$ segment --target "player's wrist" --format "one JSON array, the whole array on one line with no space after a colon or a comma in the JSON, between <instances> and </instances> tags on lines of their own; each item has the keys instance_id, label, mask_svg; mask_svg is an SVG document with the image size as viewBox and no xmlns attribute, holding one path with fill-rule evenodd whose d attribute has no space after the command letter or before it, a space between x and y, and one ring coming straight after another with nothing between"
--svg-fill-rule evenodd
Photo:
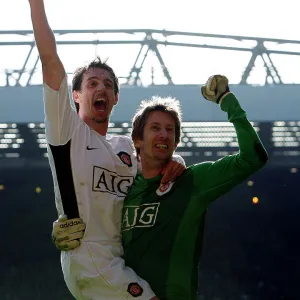
<instances>
[{"instance_id":1,"label":"player's wrist","mask_svg":"<svg viewBox=\"0 0 300 300\"><path fill-rule=\"evenodd\" d=\"M223 101L223 100L227 95L232 94L229 89L228 87L228 91L226 91L220 95L217 101L217 105L218 103L220 107L221 105Z\"/></svg>"}]
</instances>

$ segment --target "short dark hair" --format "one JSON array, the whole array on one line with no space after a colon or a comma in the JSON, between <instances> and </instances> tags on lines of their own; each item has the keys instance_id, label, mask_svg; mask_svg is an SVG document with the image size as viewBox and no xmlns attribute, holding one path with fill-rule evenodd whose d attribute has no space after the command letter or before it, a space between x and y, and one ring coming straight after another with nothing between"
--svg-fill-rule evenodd
<instances>
[{"instance_id":1,"label":"short dark hair","mask_svg":"<svg viewBox=\"0 0 300 300\"><path fill-rule=\"evenodd\" d=\"M142 140L144 135L144 129L149 113L155 111L160 111L168 113L174 118L175 122L175 140L176 146L180 142L181 132L181 120L182 122L181 115L182 115L181 108L179 101L175 98L169 97L164 98L155 96L148 100L143 100L140 105L136 113L133 118L132 123L132 131L131 136L133 141ZM137 157L140 153L140 149L136 148Z\"/></svg>"},{"instance_id":2,"label":"short dark hair","mask_svg":"<svg viewBox=\"0 0 300 300\"><path fill-rule=\"evenodd\" d=\"M115 95L120 93L119 92L119 81L114 71L107 63L107 59L102 62L102 61L98 55L97 58L87 63L83 66L79 67L75 70L73 74L72 85L72 92L75 91L81 91L81 87L83 78L83 74L90 69L98 68L103 69L109 72L112 77L114 85L114 91ZM76 101L75 104L77 112L79 111L79 105Z\"/></svg>"}]
</instances>

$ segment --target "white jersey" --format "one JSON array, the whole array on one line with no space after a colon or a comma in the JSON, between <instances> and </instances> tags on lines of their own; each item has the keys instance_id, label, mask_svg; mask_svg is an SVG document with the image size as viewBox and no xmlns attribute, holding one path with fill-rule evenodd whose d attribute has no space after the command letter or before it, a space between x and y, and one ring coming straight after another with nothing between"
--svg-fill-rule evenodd
<instances>
[{"instance_id":1,"label":"white jersey","mask_svg":"<svg viewBox=\"0 0 300 300\"><path fill-rule=\"evenodd\" d=\"M134 179L137 169L137 162L133 152L132 140L125 136L114 136L110 135L102 136L88 126L71 107L67 82L67 77L65 77L58 92L44 84L45 118L46 136L48 144L48 154L54 182L56 205L59 214L67 214L69 218L80 217L86 225L85 233L80 247L72 251L62 252L61 261L65 280L70 291L76 299L96 299L149 299L155 296L147 282L138 277L132 269L125 267L122 257L123 253L121 242L121 215L124 199Z\"/></svg>"}]
</instances>

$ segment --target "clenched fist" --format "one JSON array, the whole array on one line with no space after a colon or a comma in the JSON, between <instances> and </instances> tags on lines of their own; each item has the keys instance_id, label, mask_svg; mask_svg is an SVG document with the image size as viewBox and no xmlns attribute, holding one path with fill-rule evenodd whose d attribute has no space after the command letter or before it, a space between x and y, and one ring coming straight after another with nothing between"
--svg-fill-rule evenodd
<instances>
[{"instance_id":1,"label":"clenched fist","mask_svg":"<svg viewBox=\"0 0 300 300\"><path fill-rule=\"evenodd\" d=\"M212 75L214 76L210 76L205 85L201 87L201 92L204 98L208 100L218 104L221 102L225 95L226 95L230 92L228 84L229 83L227 77L222 75Z\"/></svg>"},{"instance_id":2,"label":"clenched fist","mask_svg":"<svg viewBox=\"0 0 300 300\"><path fill-rule=\"evenodd\" d=\"M85 227L86 227L81 218L76 218L68 220L66 215L62 215L53 224L52 239L57 248L62 251L66 251L71 250L77 248L80 244L80 240L84 235Z\"/></svg>"}]
</instances>

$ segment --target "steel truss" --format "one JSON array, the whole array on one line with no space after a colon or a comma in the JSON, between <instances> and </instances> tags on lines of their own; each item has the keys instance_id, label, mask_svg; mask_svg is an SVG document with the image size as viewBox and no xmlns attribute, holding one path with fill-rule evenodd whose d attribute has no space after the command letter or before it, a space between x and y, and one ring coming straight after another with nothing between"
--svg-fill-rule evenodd
<instances>
[{"instance_id":1,"label":"steel truss","mask_svg":"<svg viewBox=\"0 0 300 300\"><path fill-rule=\"evenodd\" d=\"M168 85L173 85L172 77L158 48L159 45L168 46L189 47L236 51L251 52L251 57L246 67L241 76L240 84L247 84L247 80L255 64L256 58L261 57L266 71L265 84L284 84L280 75L270 56L272 54L300 56L300 52L290 51L284 50L289 45L300 45L300 41L266 38L260 38L240 36L209 34L161 30L143 29L131 29L126 30L56 30L54 32L57 37L80 34L99 34L98 38L91 40L69 40L67 37L66 40L57 40L57 45L93 45L96 47L99 45L130 45L135 44L141 46L132 67L124 78L126 79L126 84L133 85L142 85L140 75L145 61L150 51L155 54L159 62ZM6 76L6 85L10 86L10 79L14 79L15 85L20 85L21 78L26 74L27 78L25 85L30 85L31 79L36 69L39 58L34 52L35 44L32 31L21 30L19 31L0 31L0 35L3 39L4 36L28 37L29 41L22 41L18 40L10 41L0 41L0 46L20 46L29 45L30 49L22 67L16 70L3 70ZM127 34L136 38L133 40L128 38L123 40L116 39L108 40L100 39L100 34L109 34L110 36L122 34ZM188 43L179 41L188 38L199 38L199 42L192 42ZM241 46L232 46L224 45L224 41L236 44L236 42L241 43ZM173 38L176 37L176 41L171 41L167 38ZM281 46L283 50L277 50ZM253 45L249 46L250 41ZM32 58L34 62L32 66Z\"/></svg>"}]
</instances>

